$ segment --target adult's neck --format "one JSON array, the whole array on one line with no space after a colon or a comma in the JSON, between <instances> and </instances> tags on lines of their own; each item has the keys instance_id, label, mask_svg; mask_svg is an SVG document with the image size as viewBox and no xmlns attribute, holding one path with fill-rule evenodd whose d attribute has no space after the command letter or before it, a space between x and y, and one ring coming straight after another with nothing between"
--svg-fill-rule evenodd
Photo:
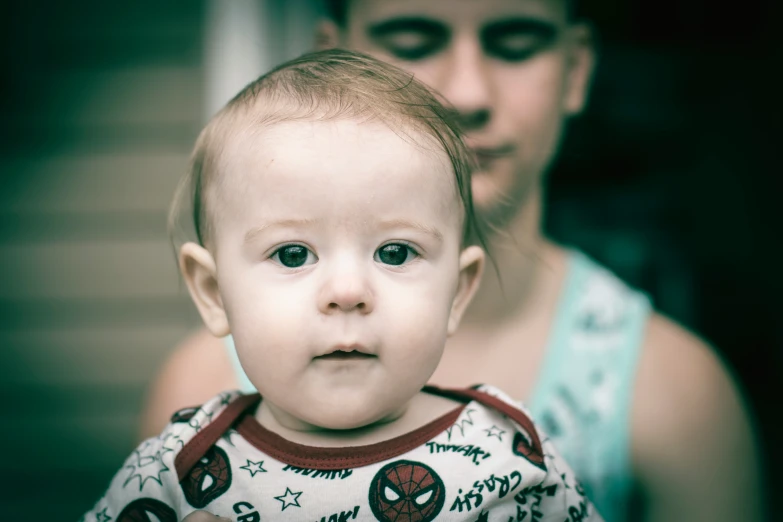
<instances>
[{"instance_id":1,"label":"adult's neck","mask_svg":"<svg viewBox=\"0 0 783 522\"><path fill-rule=\"evenodd\" d=\"M562 271L563 251L544 237L542 230L543 200L543 190L540 185L535 185L516 214L502 230L493 231L487 239L490 254L497 267L489 260L479 289L463 320L463 326L493 327L510 320L518 321L532 316L544 309L551 307L559 294Z\"/></svg>"}]
</instances>

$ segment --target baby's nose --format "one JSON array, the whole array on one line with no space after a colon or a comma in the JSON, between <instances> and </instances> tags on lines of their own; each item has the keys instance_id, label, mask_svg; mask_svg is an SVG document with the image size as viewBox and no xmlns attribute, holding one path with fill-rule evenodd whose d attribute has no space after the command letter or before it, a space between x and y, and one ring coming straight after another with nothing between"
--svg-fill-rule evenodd
<instances>
[{"instance_id":1,"label":"baby's nose","mask_svg":"<svg viewBox=\"0 0 783 522\"><path fill-rule=\"evenodd\" d=\"M350 312L354 311L365 314L369 313L373 310L374 300L370 283L366 274L359 270L342 269L335 273L330 275L324 285L319 300L319 308L322 313L329 314L340 312Z\"/></svg>"}]
</instances>

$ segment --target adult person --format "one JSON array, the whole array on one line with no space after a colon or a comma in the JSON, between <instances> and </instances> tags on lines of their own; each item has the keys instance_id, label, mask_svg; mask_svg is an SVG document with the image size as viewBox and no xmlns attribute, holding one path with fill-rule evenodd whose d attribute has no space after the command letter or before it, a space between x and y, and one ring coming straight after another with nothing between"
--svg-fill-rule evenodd
<instances>
[{"instance_id":1,"label":"adult person","mask_svg":"<svg viewBox=\"0 0 783 522\"><path fill-rule=\"evenodd\" d=\"M498 271L489 270L460 330L450 342L432 382L451 387L487 381L524 400L582 480L590 496L607 520L756 520L761 518L761 485L753 432L739 393L721 362L704 342L651 309L646 298L579 253L557 245L542 235L541 222L545 174L555 155L567 119L581 111L586 101L594 60L589 26L574 18L572 3L566 0L346 0L329 2L331 18L318 27L319 46L341 46L366 52L403 67L440 92L458 110L468 141L480 163L473 182L475 204L491 232L488 244ZM146 434L157 432L173 410L202 401L219 390L243 385L222 342L201 330L186 341L172 355L153 386L143 428Z\"/></svg>"}]
</instances>

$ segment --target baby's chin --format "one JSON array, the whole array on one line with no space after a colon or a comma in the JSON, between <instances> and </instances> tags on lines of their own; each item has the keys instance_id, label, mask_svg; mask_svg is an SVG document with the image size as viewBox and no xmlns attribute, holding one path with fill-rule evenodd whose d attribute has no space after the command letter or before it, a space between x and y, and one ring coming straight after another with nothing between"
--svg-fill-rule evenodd
<instances>
[{"instance_id":1,"label":"baby's chin","mask_svg":"<svg viewBox=\"0 0 783 522\"><path fill-rule=\"evenodd\" d=\"M412 397L407 400L385 402L382 404L365 398L335 398L334 401L330 400L321 401L317 408L303 408L298 417L303 421L317 429L338 431L359 430L373 427L377 425L392 421L402 415Z\"/></svg>"}]
</instances>

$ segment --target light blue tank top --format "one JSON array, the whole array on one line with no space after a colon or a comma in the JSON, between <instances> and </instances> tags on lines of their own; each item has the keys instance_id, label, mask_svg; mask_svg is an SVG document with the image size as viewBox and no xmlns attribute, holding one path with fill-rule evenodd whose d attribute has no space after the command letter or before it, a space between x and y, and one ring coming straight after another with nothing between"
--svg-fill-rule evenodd
<instances>
[{"instance_id":1,"label":"light blue tank top","mask_svg":"<svg viewBox=\"0 0 783 522\"><path fill-rule=\"evenodd\" d=\"M576 251L569 259L570 266L539 378L528 405L534 417L579 477L588 494L607 522L626 521L633 482L630 458L630 415L638 359L647 323L652 311L649 299L644 295L631 289L610 272Z\"/></svg>"},{"instance_id":2,"label":"light blue tank top","mask_svg":"<svg viewBox=\"0 0 783 522\"><path fill-rule=\"evenodd\" d=\"M651 313L650 301L646 296L629 288L614 275L579 252L571 252L569 266L538 382L527 405L540 425L578 476L588 494L607 522L620 522L626 519L632 484L630 461L630 410L637 363L646 324ZM225 338L242 390L256 391L239 364L231 337Z\"/></svg>"}]
</instances>

